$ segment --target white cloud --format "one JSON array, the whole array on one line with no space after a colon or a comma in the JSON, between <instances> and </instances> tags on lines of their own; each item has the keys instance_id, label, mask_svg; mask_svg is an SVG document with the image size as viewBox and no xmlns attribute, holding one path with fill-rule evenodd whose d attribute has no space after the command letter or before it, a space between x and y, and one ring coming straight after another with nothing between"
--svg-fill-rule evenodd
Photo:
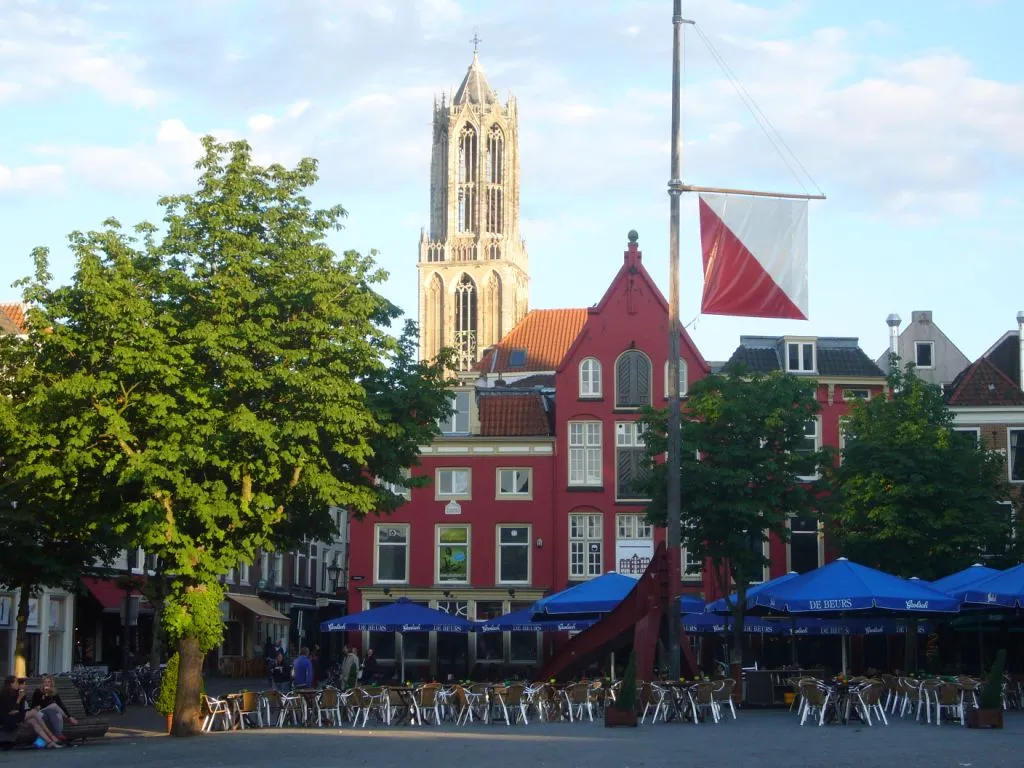
<instances>
[{"instance_id":1,"label":"white cloud","mask_svg":"<svg viewBox=\"0 0 1024 768\"><path fill-rule=\"evenodd\" d=\"M51 192L59 190L62 186L63 180L63 170L60 165L52 164L29 165L17 167L10 167L0 164L0 195L18 192Z\"/></svg>"},{"instance_id":2,"label":"white cloud","mask_svg":"<svg viewBox=\"0 0 1024 768\"><path fill-rule=\"evenodd\" d=\"M154 104L156 92L140 82L145 63L140 56L127 53L118 45L114 35L102 27L93 26L82 17L63 12L58 5L29 2L0 3L0 71L4 72L5 82L0 84L0 103L16 99L41 98L49 92L79 86L94 90L110 103L139 107Z\"/></svg>"}]
</instances>

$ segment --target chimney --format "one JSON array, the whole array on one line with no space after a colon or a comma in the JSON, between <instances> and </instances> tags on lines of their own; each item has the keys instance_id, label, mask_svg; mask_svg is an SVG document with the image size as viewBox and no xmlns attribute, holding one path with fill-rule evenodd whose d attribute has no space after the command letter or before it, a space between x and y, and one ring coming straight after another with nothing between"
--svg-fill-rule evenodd
<instances>
[{"instance_id":1,"label":"chimney","mask_svg":"<svg viewBox=\"0 0 1024 768\"><path fill-rule=\"evenodd\" d=\"M1018 325L1019 359L1019 385L1024 391L1024 311L1019 311L1016 317Z\"/></svg>"},{"instance_id":2,"label":"chimney","mask_svg":"<svg viewBox=\"0 0 1024 768\"><path fill-rule=\"evenodd\" d=\"M899 327L901 323L901 319L898 314L894 313L887 316L886 322L890 329L889 338L889 345L890 367L894 358L899 355Z\"/></svg>"}]
</instances>

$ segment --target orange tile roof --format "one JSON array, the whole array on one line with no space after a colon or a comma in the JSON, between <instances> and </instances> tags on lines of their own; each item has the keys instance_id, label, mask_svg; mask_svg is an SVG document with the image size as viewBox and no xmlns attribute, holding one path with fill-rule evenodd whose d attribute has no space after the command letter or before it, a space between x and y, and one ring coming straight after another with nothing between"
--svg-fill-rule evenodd
<instances>
[{"instance_id":1,"label":"orange tile roof","mask_svg":"<svg viewBox=\"0 0 1024 768\"><path fill-rule=\"evenodd\" d=\"M22 303L0 303L0 328L11 333L27 333L26 316L26 306Z\"/></svg>"},{"instance_id":2,"label":"orange tile roof","mask_svg":"<svg viewBox=\"0 0 1024 768\"><path fill-rule=\"evenodd\" d=\"M540 393L534 392L485 392L480 392L479 405L479 413L482 436L545 436L551 434L551 424Z\"/></svg>"},{"instance_id":3,"label":"orange tile roof","mask_svg":"<svg viewBox=\"0 0 1024 768\"><path fill-rule=\"evenodd\" d=\"M491 350L485 353L474 369L480 372L505 372L555 371L587 321L588 309L541 309L531 311ZM521 365L512 366L510 359L512 350L525 350L525 362Z\"/></svg>"}]
</instances>

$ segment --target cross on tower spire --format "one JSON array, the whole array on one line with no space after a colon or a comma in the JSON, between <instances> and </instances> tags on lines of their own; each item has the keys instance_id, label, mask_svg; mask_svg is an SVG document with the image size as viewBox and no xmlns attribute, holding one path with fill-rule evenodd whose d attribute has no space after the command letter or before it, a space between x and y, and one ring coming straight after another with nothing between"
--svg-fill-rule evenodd
<instances>
[{"instance_id":1,"label":"cross on tower spire","mask_svg":"<svg viewBox=\"0 0 1024 768\"><path fill-rule=\"evenodd\" d=\"M474 47L474 54L478 54L478 44L483 41L479 37L477 28L474 28L474 36L469 42L473 43Z\"/></svg>"}]
</instances>

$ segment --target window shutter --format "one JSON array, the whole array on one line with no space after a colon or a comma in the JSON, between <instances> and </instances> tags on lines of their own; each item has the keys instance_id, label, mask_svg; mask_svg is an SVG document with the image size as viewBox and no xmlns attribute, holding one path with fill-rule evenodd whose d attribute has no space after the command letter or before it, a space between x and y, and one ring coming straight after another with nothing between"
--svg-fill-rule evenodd
<instances>
[{"instance_id":1,"label":"window shutter","mask_svg":"<svg viewBox=\"0 0 1024 768\"><path fill-rule=\"evenodd\" d=\"M634 353L635 367L635 373L633 377L634 384L633 403L636 405L650 405L651 380L651 366L649 360L643 355L639 353Z\"/></svg>"},{"instance_id":2,"label":"window shutter","mask_svg":"<svg viewBox=\"0 0 1024 768\"><path fill-rule=\"evenodd\" d=\"M631 498L633 494L631 490L634 477L635 462L633 460L633 450L626 448L618 448L617 453L617 496L620 498Z\"/></svg>"},{"instance_id":3,"label":"window shutter","mask_svg":"<svg viewBox=\"0 0 1024 768\"><path fill-rule=\"evenodd\" d=\"M629 352L620 357L617 363L616 377L617 399L617 406L631 405L633 399L632 387L633 383L633 355Z\"/></svg>"}]
</instances>

